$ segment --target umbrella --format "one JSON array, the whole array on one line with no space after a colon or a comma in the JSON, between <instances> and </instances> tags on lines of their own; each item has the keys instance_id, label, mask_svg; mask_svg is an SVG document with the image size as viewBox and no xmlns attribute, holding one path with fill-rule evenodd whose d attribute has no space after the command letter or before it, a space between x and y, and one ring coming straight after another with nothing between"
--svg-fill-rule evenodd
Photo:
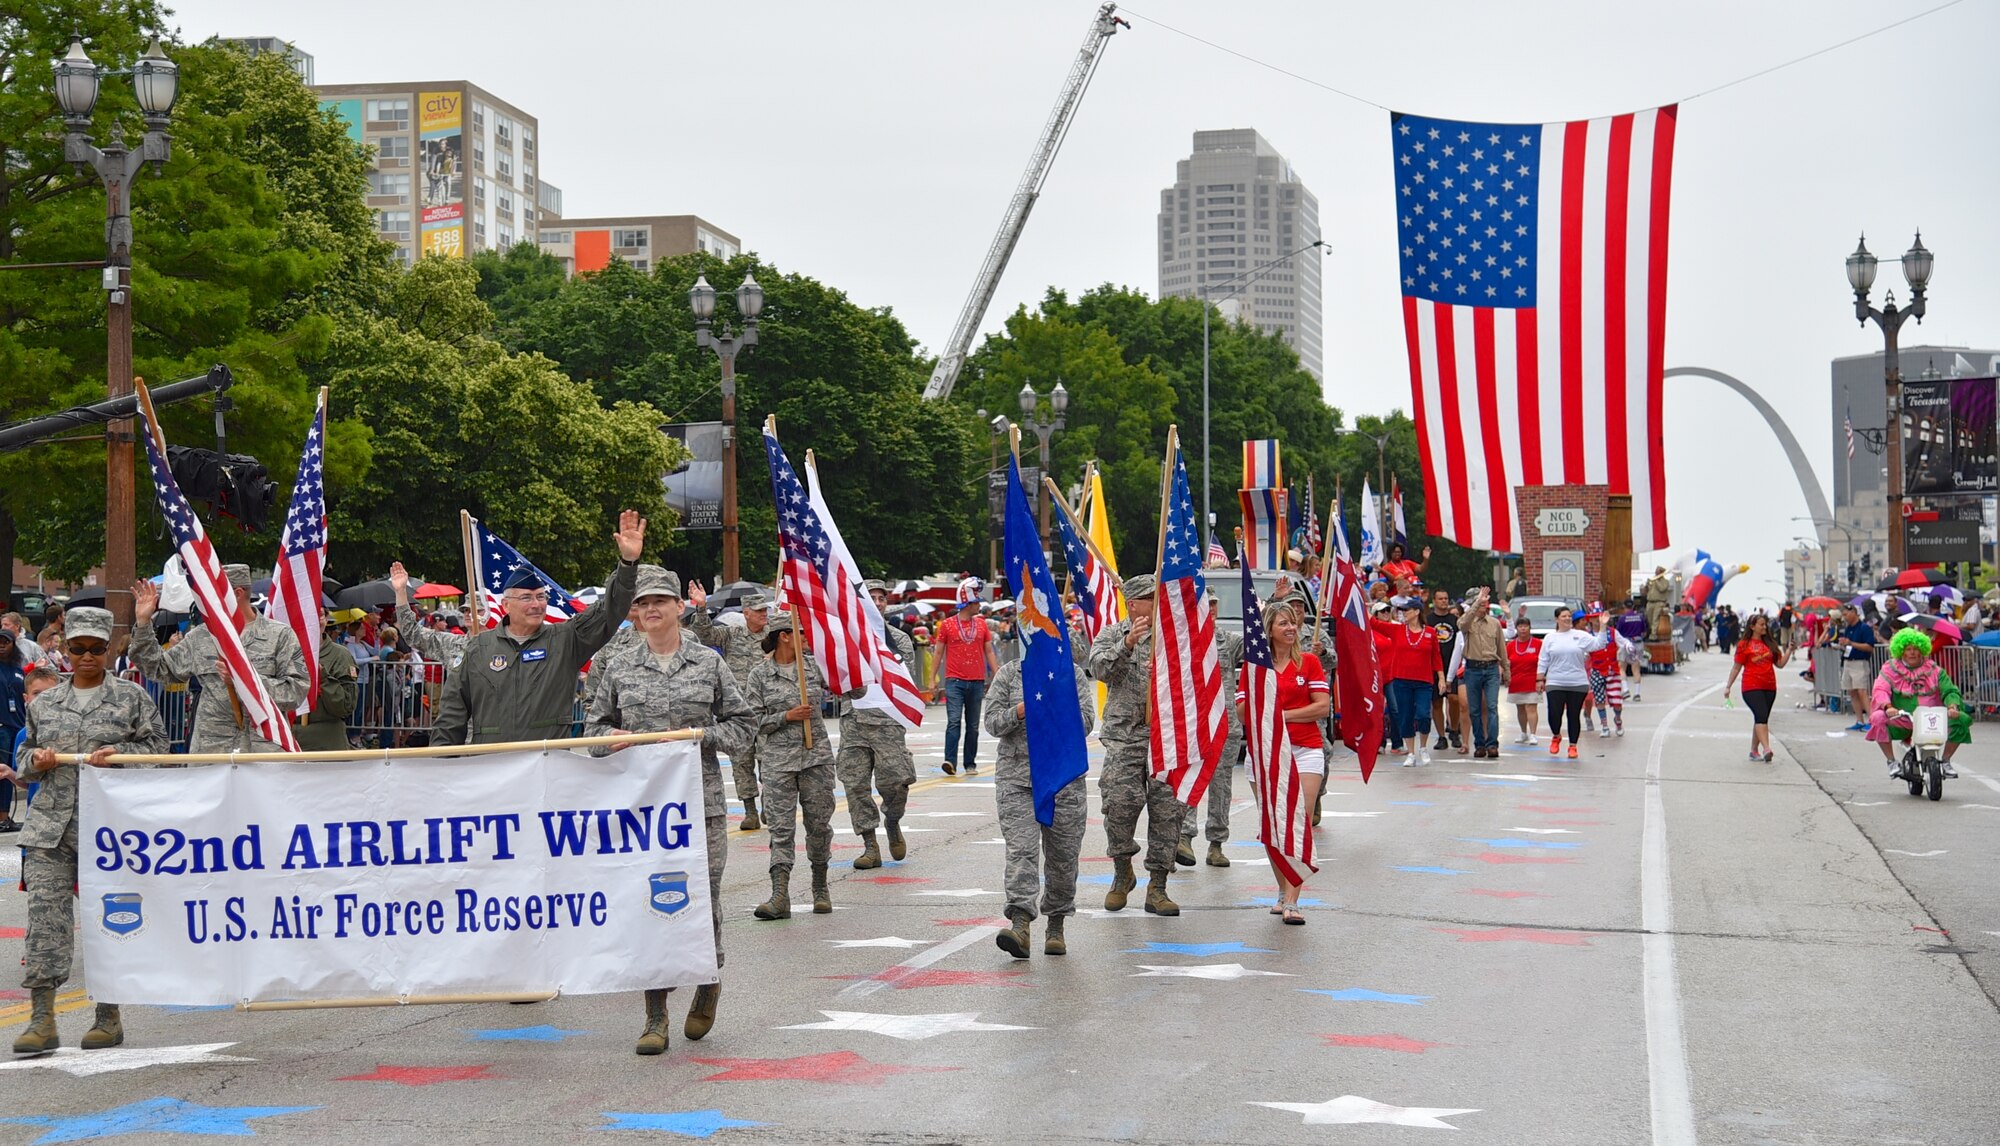
<instances>
[{"instance_id":1,"label":"umbrella","mask_svg":"<svg viewBox=\"0 0 2000 1146\"><path fill-rule=\"evenodd\" d=\"M268 603L274 582L269 578L261 578L252 582L251 588L254 597ZM331 595L323 590L330 588L338 589L337 583L328 582L323 577L322 609L331 609L335 607L335 603ZM259 604L260 612L263 605Z\"/></svg>"},{"instance_id":2,"label":"umbrella","mask_svg":"<svg viewBox=\"0 0 2000 1146\"><path fill-rule=\"evenodd\" d=\"M1925 614L1921 614L1910 618L1909 624L1954 641L1962 642L1964 638L1962 630L1952 621L1944 617Z\"/></svg>"},{"instance_id":3,"label":"umbrella","mask_svg":"<svg viewBox=\"0 0 2000 1146\"><path fill-rule=\"evenodd\" d=\"M334 597L334 603L341 609L358 608L372 610L395 605L395 592L387 580L372 580L343 589Z\"/></svg>"},{"instance_id":4,"label":"umbrella","mask_svg":"<svg viewBox=\"0 0 2000 1146\"><path fill-rule=\"evenodd\" d=\"M1954 606L1963 605L1966 596L1955 587L1948 585L1939 585L1931 587L1926 595L1931 599L1943 601Z\"/></svg>"},{"instance_id":5,"label":"umbrella","mask_svg":"<svg viewBox=\"0 0 2000 1146\"><path fill-rule=\"evenodd\" d=\"M2000 647L2000 631L1990 631L1974 637L1969 643L1975 647Z\"/></svg>"},{"instance_id":6,"label":"umbrella","mask_svg":"<svg viewBox=\"0 0 2000 1146\"><path fill-rule=\"evenodd\" d=\"M463 591L446 583L424 583L412 593L412 599L421 600L461 596Z\"/></svg>"},{"instance_id":7,"label":"umbrella","mask_svg":"<svg viewBox=\"0 0 2000 1146\"><path fill-rule=\"evenodd\" d=\"M106 597L104 588L93 586L79 590L70 597L65 607L70 608L80 606L104 607Z\"/></svg>"},{"instance_id":8,"label":"umbrella","mask_svg":"<svg viewBox=\"0 0 2000 1146\"><path fill-rule=\"evenodd\" d=\"M1841 604L1838 600L1824 595L1808 597L1799 602L1799 608L1810 610L1829 610L1839 608Z\"/></svg>"},{"instance_id":9,"label":"umbrella","mask_svg":"<svg viewBox=\"0 0 2000 1146\"><path fill-rule=\"evenodd\" d=\"M1850 603L1858 610L1866 612L1871 603L1878 613L1892 613L1899 617L1906 617L1915 613L1916 609L1905 600L1882 593L1855 597Z\"/></svg>"},{"instance_id":10,"label":"umbrella","mask_svg":"<svg viewBox=\"0 0 2000 1146\"><path fill-rule=\"evenodd\" d=\"M774 595L770 587L759 583L745 580L740 580L722 585L707 597L708 607L712 610L718 610L741 606L746 598L757 596L768 598Z\"/></svg>"},{"instance_id":11,"label":"umbrella","mask_svg":"<svg viewBox=\"0 0 2000 1146\"><path fill-rule=\"evenodd\" d=\"M1890 591L1927 588L1940 585L1949 586L1949 578L1937 571L1926 569L1906 569L1887 579L1878 586L1878 591Z\"/></svg>"},{"instance_id":12,"label":"umbrella","mask_svg":"<svg viewBox=\"0 0 2000 1146\"><path fill-rule=\"evenodd\" d=\"M905 595L922 592L927 586L923 581L907 579L894 583L889 592L900 595Z\"/></svg>"}]
</instances>

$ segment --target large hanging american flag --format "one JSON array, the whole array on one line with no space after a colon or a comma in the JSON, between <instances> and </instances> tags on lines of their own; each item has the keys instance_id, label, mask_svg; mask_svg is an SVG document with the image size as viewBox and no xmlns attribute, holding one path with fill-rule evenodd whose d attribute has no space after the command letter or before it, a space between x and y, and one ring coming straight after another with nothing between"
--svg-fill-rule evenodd
<instances>
[{"instance_id":1,"label":"large hanging american flag","mask_svg":"<svg viewBox=\"0 0 2000 1146\"><path fill-rule=\"evenodd\" d=\"M863 696L852 701L856 707L885 711L906 728L919 728L927 705L913 678L910 666L904 664L888 643L885 621L869 593L856 593L864 627L872 639L863 643L863 651L872 680ZM807 457L808 505L818 516L831 544L830 569L845 583L853 585L863 580L859 566L845 545L826 502L810 450Z\"/></svg>"},{"instance_id":2,"label":"large hanging american flag","mask_svg":"<svg viewBox=\"0 0 2000 1146\"><path fill-rule=\"evenodd\" d=\"M323 569L328 541L327 514L323 486L323 446L327 390L322 388L303 448L289 510L281 536L280 549L267 606L268 617L290 627L297 636L305 658L309 689L307 699L298 711L302 714L310 712L318 698L320 675L318 656L323 628Z\"/></svg>"},{"instance_id":3,"label":"large hanging american flag","mask_svg":"<svg viewBox=\"0 0 2000 1146\"><path fill-rule=\"evenodd\" d=\"M1462 122L1391 113L1405 332L1430 531L1470 548L1509 551L1519 548L1516 486L1598 483L1632 499L1632 542L1639 551L1667 547L1662 397L1670 188L1677 108L1671 106L1603 119L1536 125Z\"/></svg>"},{"instance_id":4,"label":"large hanging american flag","mask_svg":"<svg viewBox=\"0 0 2000 1146\"><path fill-rule=\"evenodd\" d=\"M264 681L250 661L242 643L242 617L238 614L236 597L203 526L178 487L167 459L165 441L147 387L135 379L135 388L145 425L144 440L158 506L182 561L207 628L229 670L231 687L244 717L255 726L259 735L289 753L299 750L286 713L279 710Z\"/></svg>"},{"instance_id":5,"label":"large hanging american flag","mask_svg":"<svg viewBox=\"0 0 2000 1146\"><path fill-rule=\"evenodd\" d=\"M1259 837L1275 870L1291 885L1301 884L1307 872L1316 871L1308 806L1301 798L1298 775L1279 698L1279 680L1274 657L1261 616L1261 607L1254 590L1250 567L1246 561L1242 572L1243 662L1235 700L1247 707L1244 741L1255 776L1260 819Z\"/></svg>"},{"instance_id":6,"label":"large hanging american flag","mask_svg":"<svg viewBox=\"0 0 2000 1146\"><path fill-rule=\"evenodd\" d=\"M1221 754L1226 732L1226 715L1213 612L1208 602L1202 568L1203 552L1184 459L1180 454L1176 430L1170 427L1168 445L1168 488L1161 528L1161 558L1154 603L1154 639L1151 679L1150 772L1169 785L1183 804L1195 807L1204 795Z\"/></svg>"},{"instance_id":7,"label":"large hanging american flag","mask_svg":"<svg viewBox=\"0 0 2000 1146\"><path fill-rule=\"evenodd\" d=\"M572 594L477 519L468 515L465 519L472 536L473 580L477 583L485 628L498 626L502 616L501 604L505 583L515 570L525 568L539 578L549 595L545 620L551 623L566 622L585 608Z\"/></svg>"},{"instance_id":8,"label":"large hanging american flag","mask_svg":"<svg viewBox=\"0 0 2000 1146\"><path fill-rule=\"evenodd\" d=\"M830 693L843 694L871 683L864 640L867 629L857 589L832 563L832 541L776 437L774 418L765 423L764 437L778 521L781 563L781 602L789 606L809 641Z\"/></svg>"}]
</instances>

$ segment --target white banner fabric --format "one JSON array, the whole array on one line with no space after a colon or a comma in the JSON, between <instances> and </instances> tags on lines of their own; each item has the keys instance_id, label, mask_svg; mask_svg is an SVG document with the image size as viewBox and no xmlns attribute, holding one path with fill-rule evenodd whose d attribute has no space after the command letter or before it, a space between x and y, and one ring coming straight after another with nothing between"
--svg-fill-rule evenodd
<instances>
[{"instance_id":1,"label":"white banner fabric","mask_svg":"<svg viewBox=\"0 0 2000 1146\"><path fill-rule=\"evenodd\" d=\"M667 742L633 747L601 759L538 750L470 758L251 763L177 769L81 769L80 916L85 971L92 996L111 1003L196 1004L558 990L565 994L621 992L718 981L708 883L699 743Z\"/></svg>"}]
</instances>

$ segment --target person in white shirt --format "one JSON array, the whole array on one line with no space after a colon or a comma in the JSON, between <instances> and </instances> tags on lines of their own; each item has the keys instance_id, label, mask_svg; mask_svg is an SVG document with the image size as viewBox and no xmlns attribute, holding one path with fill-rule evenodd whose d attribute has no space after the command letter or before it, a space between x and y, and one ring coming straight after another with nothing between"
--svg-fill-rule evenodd
<instances>
[{"instance_id":1,"label":"person in white shirt","mask_svg":"<svg viewBox=\"0 0 2000 1146\"><path fill-rule=\"evenodd\" d=\"M1565 607L1555 612L1556 631L1544 639L1537 668L1537 686L1546 694L1553 734L1549 750L1553 756L1562 750L1564 721L1567 717L1570 736L1568 758L1575 759L1578 755L1577 743L1581 736L1581 716L1584 703L1590 692L1589 655L1605 647L1610 639L1608 633L1595 634L1576 629L1572 611Z\"/></svg>"}]
</instances>

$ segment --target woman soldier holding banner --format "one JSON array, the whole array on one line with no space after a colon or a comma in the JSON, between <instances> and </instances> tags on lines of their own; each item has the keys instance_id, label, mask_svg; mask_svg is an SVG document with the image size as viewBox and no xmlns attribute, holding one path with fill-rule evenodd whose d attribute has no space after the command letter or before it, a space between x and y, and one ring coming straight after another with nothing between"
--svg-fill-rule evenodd
<instances>
[{"instance_id":1,"label":"woman soldier holding banner","mask_svg":"<svg viewBox=\"0 0 2000 1146\"><path fill-rule=\"evenodd\" d=\"M717 752L737 752L755 731L752 715L720 655L684 633L681 622L683 605L678 577L656 565L639 566L635 582L635 626L644 638L613 654L603 670L589 709L586 736L696 728L704 731L700 749L710 900L718 972L722 962L720 887L726 859L727 817ZM644 991L646 1024L635 1050L640 1055L662 1055L669 1044L666 998L672 987ZM698 987L682 1028L687 1039L699 1040L712 1028L719 1001L719 982ZM593 748L593 755L606 755L616 748Z\"/></svg>"},{"instance_id":2,"label":"woman soldier holding banner","mask_svg":"<svg viewBox=\"0 0 2000 1146\"><path fill-rule=\"evenodd\" d=\"M29 896L24 985L31 993L32 1021L11 1048L19 1055L52 1052L59 1046L54 1007L56 991L69 977L73 953L75 886L78 875L78 775L71 757L88 753L88 764L101 767L112 753L160 754L169 746L158 708L141 686L108 676L112 614L100 608L77 607L67 613L65 650L74 664L72 677L40 696L28 707L26 733L14 759L14 771L41 784L18 839L23 849L23 876ZM80 1044L87 1050L119 1046L124 1040L119 1006L99 1000L93 1025ZM107 926L119 922L107 914Z\"/></svg>"}]
</instances>

